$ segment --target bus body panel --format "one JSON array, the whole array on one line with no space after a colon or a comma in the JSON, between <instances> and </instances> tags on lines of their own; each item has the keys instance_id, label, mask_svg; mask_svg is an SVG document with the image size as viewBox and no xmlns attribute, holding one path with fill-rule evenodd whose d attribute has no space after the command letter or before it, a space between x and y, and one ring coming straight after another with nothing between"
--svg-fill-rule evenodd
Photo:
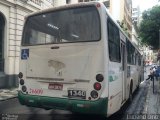
<instances>
[{"instance_id":1,"label":"bus body panel","mask_svg":"<svg viewBox=\"0 0 160 120\"><path fill-rule=\"evenodd\" d=\"M136 66L135 65L131 65L131 76L130 76L132 79L134 83L133 86L133 90L134 92L136 88L138 83L138 70Z\"/></svg>"},{"instance_id":2,"label":"bus body panel","mask_svg":"<svg viewBox=\"0 0 160 120\"><path fill-rule=\"evenodd\" d=\"M111 62L109 64L109 77L108 75L109 81L109 93L108 100L109 98L108 108L109 106L108 110L108 114L112 114L118 110L121 106L122 98L122 74L121 67L121 63L117 63ZM117 87L112 87L115 86Z\"/></svg>"},{"instance_id":3,"label":"bus body panel","mask_svg":"<svg viewBox=\"0 0 160 120\"><path fill-rule=\"evenodd\" d=\"M96 81L95 79L97 74L103 74L104 69L103 62L104 64L103 57L102 47L100 47L99 43L86 43L86 45L69 45L71 46L65 45L59 45L59 49L54 50L49 48L52 46L46 47L41 46L43 47L36 48L33 46L29 48L29 52L30 56L25 60L21 60L21 62L26 62L26 66L25 70L21 70L27 72L23 72L25 76L24 81L25 79L25 84L28 90L28 94L33 95L47 96L54 97L62 97L68 98L68 91L66 91L70 89L85 90L86 92L86 98L87 100L90 95L90 93L93 89L93 85Z\"/></svg>"}]
</instances>

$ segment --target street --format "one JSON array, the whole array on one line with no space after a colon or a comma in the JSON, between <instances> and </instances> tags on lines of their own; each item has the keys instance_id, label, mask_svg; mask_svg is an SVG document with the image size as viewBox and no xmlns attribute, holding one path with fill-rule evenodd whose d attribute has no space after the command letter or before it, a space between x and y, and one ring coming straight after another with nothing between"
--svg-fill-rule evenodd
<instances>
[{"instance_id":1,"label":"street","mask_svg":"<svg viewBox=\"0 0 160 120\"><path fill-rule=\"evenodd\" d=\"M0 102L0 107L0 112L2 120L5 120L5 118L14 118L16 120L45 120L78 120L105 120L106 118L98 116L90 115L82 115L74 114L68 111L58 110L44 110L44 109L28 107L20 105L20 104L17 98L16 98ZM116 117L116 115L113 115L113 116L108 119L110 120L114 120Z\"/></svg>"},{"instance_id":2,"label":"street","mask_svg":"<svg viewBox=\"0 0 160 120\"><path fill-rule=\"evenodd\" d=\"M100 119L100 116L86 115L80 115L74 114L68 111L58 110L44 110L44 109L28 107L21 105L20 104L17 98L13 98L15 99L10 99L5 101L1 101L0 104L0 108L1 118L9 117L14 118L18 118L18 120L28 120L32 119L33 120L35 119L40 120L44 119L51 120L79 120L83 119L102 120L106 119L107 118L102 118ZM127 114L142 114L144 110L144 107L146 99L147 92L148 86L147 82L142 82L140 86L139 90L134 93L134 98L132 103L130 104L127 103L127 104L123 106L122 110L108 118L109 120L113 120L117 118L117 117L120 119L126 119Z\"/></svg>"},{"instance_id":3,"label":"street","mask_svg":"<svg viewBox=\"0 0 160 120\"><path fill-rule=\"evenodd\" d=\"M0 109L0 113L2 114L2 118L7 116L7 115L11 116L9 115L15 115L15 118L18 114L18 120L28 120L33 119L31 120L36 119L41 120L45 118L45 119L49 120L53 119L52 120L64 119L63 120L71 119L69 118L71 113L69 112L64 111L60 111L56 110L57 111L51 110L47 110L36 108L28 107L20 105L20 104L17 98L13 99L11 99L6 101L2 101L0 104L0 108L4 108L2 109Z\"/></svg>"}]
</instances>

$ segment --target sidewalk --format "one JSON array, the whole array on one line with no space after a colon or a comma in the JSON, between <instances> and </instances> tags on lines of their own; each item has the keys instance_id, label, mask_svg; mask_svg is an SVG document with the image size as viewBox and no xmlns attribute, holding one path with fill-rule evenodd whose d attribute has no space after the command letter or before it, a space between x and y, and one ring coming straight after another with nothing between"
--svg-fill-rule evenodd
<instances>
[{"instance_id":1,"label":"sidewalk","mask_svg":"<svg viewBox=\"0 0 160 120\"><path fill-rule=\"evenodd\" d=\"M155 114L153 115L157 115L160 114L160 77L158 81L155 79L154 80L154 94L153 91L153 81L147 80L149 81L144 80L145 83L146 81L146 85L148 86L148 93L146 98L146 102L144 108L143 114L151 115ZM147 72L145 74L145 78L146 80L148 73L149 75L149 70L147 70Z\"/></svg>"},{"instance_id":2,"label":"sidewalk","mask_svg":"<svg viewBox=\"0 0 160 120\"><path fill-rule=\"evenodd\" d=\"M145 81L147 86L148 86L148 92L146 100L146 103L144 109L144 114L149 114L149 115L153 114L156 115L160 114L160 78L159 81L155 81L157 80L153 81L155 82L154 85L154 94L153 91L153 82L151 81Z\"/></svg>"},{"instance_id":3,"label":"sidewalk","mask_svg":"<svg viewBox=\"0 0 160 120\"><path fill-rule=\"evenodd\" d=\"M17 93L18 88L13 88L11 89L0 89L0 101L3 101L9 99L18 97L17 96L18 91Z\"/></svg>"}]
</instances>

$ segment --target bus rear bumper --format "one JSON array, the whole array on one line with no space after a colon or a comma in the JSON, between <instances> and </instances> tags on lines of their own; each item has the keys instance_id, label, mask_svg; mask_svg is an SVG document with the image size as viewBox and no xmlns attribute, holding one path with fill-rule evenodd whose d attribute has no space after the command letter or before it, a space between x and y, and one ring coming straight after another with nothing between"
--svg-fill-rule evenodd
<instances>
[{"instance_id":1,"label":"bus rear bumper","mask_svg":"<svg viewBox=\"0 0 160 120\"><path fill-rule=\"evenodd\" d=\"M51 97L41 96L32 95L24 94L20 91L18 93L18 97L19 101L22 105L26 105L28 106L41 108L48 109L53 109L68 110L76 113L89 114L105 115L106 117L108 104L108 99L106 98L100 98L100 99L95 101L79 100L72 99L60 98L55 98Z\"/></svg>"}]
</instances>

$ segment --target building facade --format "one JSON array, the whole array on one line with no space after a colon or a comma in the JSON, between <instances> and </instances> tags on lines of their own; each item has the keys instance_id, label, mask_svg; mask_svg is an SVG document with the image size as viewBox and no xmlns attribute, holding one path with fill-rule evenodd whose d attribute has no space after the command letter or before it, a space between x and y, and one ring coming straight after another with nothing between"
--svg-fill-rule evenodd
<instances>
[{"instance_id":1,"label":"building facade","mask_svg":"<svg viewBox=\"0 0 160 120\"><path fill-rule=\"evenodd\" d=\"M154 54L152 49L151 51L149 47L144 47L143 50L144 48L144 53L145 65L147 66L148 65L152 65L154 58Z\"/></svg>"},{"instance_id":2,"label":"building facade","mask_svg":"<svg viewBox=\"0 0 160 120\"><path fill-rule=\"evenodd\" d=\"M135 43L139 48L143 46L140 45L140 41L137 33L138 31L139 22L140 14L140 10L139 6L135 6L137 7L133 7L132 10L132 39L133 43Z\"/></svg>"},{"instance_id":3,"label":"building facade","mask_svg":"<svg viewBox=\"0 0 160 120\"><path fill-rule=\"evenodd\" d=\"M55 7L58 6L69 4L79 3L78 2L80 1L78 0L53 0L53 4ZM82 0L82 1L83 1L84 0ZM85 1L86 1L87 0L85 0Z\"/></svg>"},{"instance_id":4,"label":"building facade","mask_svg":"<svg viewBox=\"0 0 160 120\"><path fill-rule=\"evenodd\" d=\"M108 0L109 2L109 8L108 8L110 13L115 21L117 21L128 36L131 40L132 38L132 1L130 0Z\"/></svg>"},{"instance_id":5,"label":"building facade","mask_svg":"<svg viewBox=\"0 0 160 120\"><path fill-rule=\"evenodd\" d=\"M16 87L18 84L17 74L19 73L19 61L20 51L20 47L22 32L25 16L35 11L36 11L50 7L53 7L53 1L51 0L0 0L0 88L9 87Z\"/></svg>"},{"instance_id":6,"label":"building facade","mask_svg":"<svg viewBox=\"0 0 160 120\"><path fill-rule=\"evenodd\" d=\"M129 38L132 39L132 1L130 0L124 0L124 26L126 30L126 32Z\"/></svg>"}]
</instances>

